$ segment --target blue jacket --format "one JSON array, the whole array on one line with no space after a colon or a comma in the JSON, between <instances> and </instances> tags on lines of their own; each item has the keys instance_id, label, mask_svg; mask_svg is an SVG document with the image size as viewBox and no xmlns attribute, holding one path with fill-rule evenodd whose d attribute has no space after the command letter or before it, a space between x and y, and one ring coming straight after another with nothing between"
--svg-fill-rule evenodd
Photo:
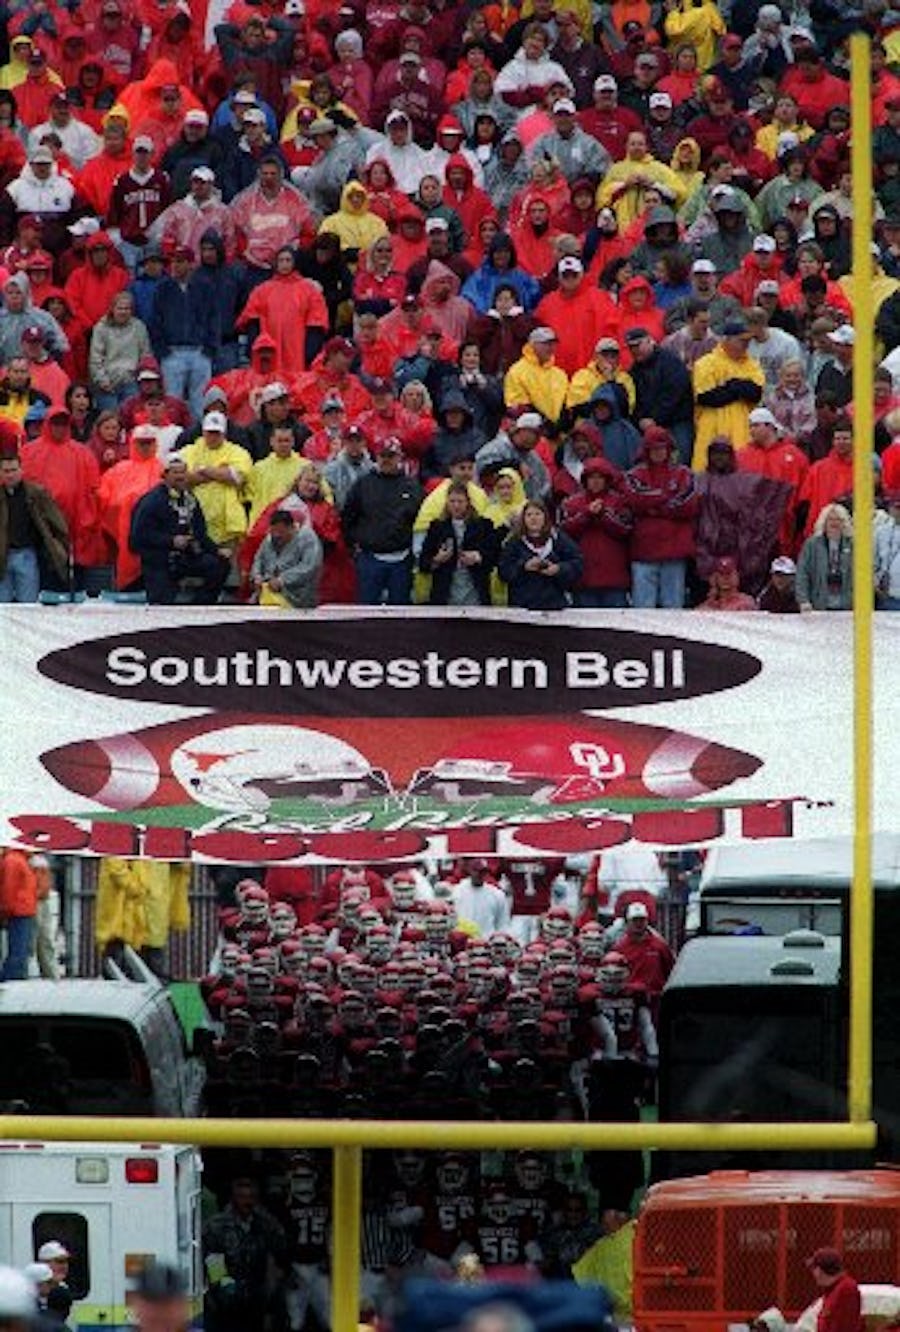
<instances>
[{"instance_id":1,"label":"blue jacket","mask_svg":"<svg viewBox=\"0 0 900 1332\"><path fill-rule=\"evenodd\" d=\"M161 360L173 347L182 345L204 349L209 353L217 344L217 321L215 309L209 305L208 288L195 271L183 288L172 276L165 276L159 283L154 300L150 331L155 354Z\"/></svg>"},{"instance_id":2,"label":"blue jacket","mask_svg":"<svg viewBox=\"0 0 900 1332\"><path fill-rule=\"evenodd\" d=\"M485 314L492 308L495 292L500 285L510 285L516 290L520 304L526 312L531 311L537 304L541 296L540 284L533 276L519 268L504 271L496 269L490 259L486 259L466 280L461 289L461 295L471 303L479 314Z\"/></svg>"},{"instance_id":3,"label":"blue jacket","mask_svg":"<svg viewBox=\"0 0 900 1332\"><path fill-rule=\"evenodd\" d=\"M592 395L590 402L592 413L591 419L601 432L603 457L623 471L628 470L638 461L642 444L642 437L636 427L622 417L619 396L614 385L602 384ZM612 413L608 420L602 421L593 414L593 409L598 402L606 403Z\"/></svg>"},{"instance_id":4,"label":"blue jacket","mask_svg":"<svg viewBox=\"0 0 900 1332\"><path fill-rule=\"evenodd\" d=\"M191 279L203 303L212 313L212 340L207 346L216 351L225 343L237 341L236 319L246 300L246 294L239 270L236 265L226 263L224 242L219 232L213 229L209 229L201 235L201 244L210 243L216 247L218 257L216 265L199 264Z\"/></svg>"},{"instance_id":5,"label":"blue jacket","mask_svg":"<svg viewBox=\"0 0 900 1332\"><path fill-rule=\"evenodd\" d=\"M166 568L173 553L173 538L182 532L177 512L170 502L168 486L163 481L145 494L137 503L132 513L129 536L129 544L134 553L140 556L143 565L152 568ZM196 501L191 512L191 534L203 553L215 553L217 548L208 536L204 516L200 504Z\"/></svg>"},{"instance_id":6,"label":"blue jacket","mask_svg":"<svg viewBox=\"0 0 900 1332\"><path fill-rule=\"evenodd\" d=\"M555 532L552 539L552 549L548 560L559 565L559 573L551 578L542 573L528 571L523 567L534 555L534 551L528 547L520 537L511 537L501 549L498 564L498 576L508 585L508 606L538 611L562 610L569 605L568 593L581 578L583 570L583 560L578 547L569 537L560 532Z\"/></svg>"}]
</instances>

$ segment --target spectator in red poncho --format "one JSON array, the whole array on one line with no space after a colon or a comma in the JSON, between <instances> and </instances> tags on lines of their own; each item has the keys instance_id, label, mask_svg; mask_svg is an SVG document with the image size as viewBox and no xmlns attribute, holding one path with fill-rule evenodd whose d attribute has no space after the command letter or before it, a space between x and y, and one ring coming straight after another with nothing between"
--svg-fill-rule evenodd
<instances>
[{"instance_id":1,"label":"spectator in red poncho","mask_svg":"<svg viewBox=\"0 0 900 1332\"><path fill-rule=\"evenodd\" d=\"M359 360L359 371L366 378L391 378L396 358L389 345L382 339L378 316L372 311L364 309L356 316L355 339Z\"/></svg>"},{"instance_id":2,"label":"spectator in red poncho","mask_svg":"<svg viewBox=\"0 0 900 1332\"><path fill-rule=\"evenodd\" d=\"M583 463L580 487L576 487L564 504L560 527L577 544L583 558L583 572L573 594L576 607L599 608L626 607L630 578L628 543L633 519L621 489L621 472L602 456L592 456Z\"/></svg>"},{"instance_id":3,"label":"spectator in red poncho","mask_svg":"<svg viewBox=\"0 0 900 1332\"><path fill-rule=\"evenodd\" d=\"M742 259L739 269L724 276L719 286L719 295L735 297L744 308L754 304L755 293L760 282L767 280L781 281L782 258L778 252L775 240L770 236L761 233L754 238L752 250Z\"/></svg>"},{"instance_id":4,"label":"spectator in red poncho","mask_svg":"<svg viewBox=\"0 0 900 1332\"><path fill-rule=\"evenodd\" d=\"M395 397L395 387L391 379L379 378L371 382L372 407L360 413L355 423L364 431L371 449L376 453L384 440L393 437L400 440L406 461L412 460L417 465L434 438L436 424L433 418L414 414L402 405Z\"/></svg>"},{"instance_id":5,"label":"spectator in red poncho","mask_svg":"<svg viewBox=\"0 0 900 1332\"><path fill-rule=\"evenodd\" d=\"M236 323L238 329L258 320L261 330L275 340L282 373L289 376L301 374L307 369L309 351L313 356L324 340L329 327L328 311L320 286L296 272L293 249L285 246L276 256L273 276L253 290Z\"/></svg>"},{"instance_id":6,"label":"spectator in red poncho","mask_svg":"<svg viewBox=\"0 0 900 1332\"><path fill-rule=\"evenodd\" d=\"M749 438L738 442L736 461L738 472L751 472L790 486L779 534L779 545L782 553L793 553L797 549L796 534L797 505L810 467L808 459L797 443L786 435L772 412L767 407L756 407L749 414Z\"/></svg>"},{"instance_id":7,"label":"spectator in red poncho","mask_svg":"<svg viewBox=\"0 0 900 1332\"><path fill-rule=\"evenodd\" d=\"M217 376L211 381L210 386L220 387L227 396L229 417L241 426L248 426L257 419L257 406L259 394L266 385L280 378L280 366L275 339L262 332L254 341L250 355L250 365Z\"/></svg>"},{"instance_id":8,"label":"spectator in red poncho","mask_svg":"<svg viewBox=\"0 0 900 1332\"><path fill-rule=\"evenodd\" d=\"M656 83L654 91L668 94L671 98L674 106L679 107L682 103L695 100L700 75L699 74L696 48L691 43L682 43L675 47L672 71Z\"/></svg>"},{"instance_id":9,"label":"spectator in red poncho","mask_svg":"<svg viewBox=\"0 0 900 1332\"><path fill-rule=\"evenodd\" d=\"M205 56L199 22L193 18L191 11L185 0L178 0L173 11L169 5L163 8L151 3L142 6L142 13L145 24L153 31L145 58L151 70L157 60L166 60L174 67L179 85L197 88L197 71L202 66Z\"/></svg>"},{"instance_id":10,"label":"spectator in red poncho","mask_svg":"<svg viewBox=\"0 0 900 1332\"><path fill-rule=\"evenodd\" d=\"M832 429L832 448L826 456L810 466L801 485L798 496L798 503L807 505L804 537L811 535L819 515L826 506L834 502L845 500L853 493L853 426L849 417L842 415L837 418Z\"/></svg>"},{"instance_id":11,"label":"spectator in red poncho","mask_svg":"<svg viewBox=\"0 0 900 1332\"><path fill-rule=\"evenodd\" d=\"M88 375L89 340L87 324L76 316L71 302L63 289L51 286L44 291L41 302L41 307L56 319L65 334L70 348L60 357L60 365L72 381L86 380Z\"/></svg>"},{"instance_id":12,"label":"spectator in red poncho","mask_svg":"<svg viewBox=\"0 0 900 1332\"><path fill-rule=\"evenodd\" d=\"M23 447L21 454L24 479L39 483L49 492L64 515L72 540L74 564L82 569L102 562L104 551L99 527L98 492L100 476L97 460L86 446L75 441L71 436L69 411L64 407L53 407L43 421L39 438Z\"/></svg>"},{"instance_id":13,"label":"spectator in red poncho","mask_svg":"<svg viewBox=\"0 0 900 1332\"><path fill-rule=\"evenodd\" d=\"M349 421L355 421L359 414L371 405L371 397L357 376L349 371L357 351L352 342L343 337L336 336L328 340L308 371L292 382L291 403L304 410L306 423L312 429L317 429L321 422L321 406L326 397L339 396L344 403Z\"/></svg>"},{"instance_id":14,"label":"spectator in red poncho","mask_svg":"<svg viewBox=\"0 0 900 1332\"><path fill-rule=\"evenodd\" d=\"M379 318L394 309L402 300L406 290L406 285L403 275L396 271L394 264L394 242L390 236L382 236L377 239L368 250L361 253L353 284L354 307L357 313L364 312L373 314Z\"/></svg>"},{"instance_id":15,"label":"spectator in red poncho","mask_svg":"<svg viewBox=\"0 0 900 1332\"><path fill-rule=\"evenodd\" d=\"M98 20L87 27L87 46L88 54L96 57L115 74L122 84L138 77L140 72L142 30L137 16L129 12L124 0L102 0Z\"/></svg>"},{"instance_id":16,"label":"spectator in red poncho","mask_svg":"<svg viewBox=\"0 0 900 1332\"><path fill-rule=\"evenodd\" d=\"M394 229L400 217L409 210L411 206L405 194L397 188L393 172L388 162L382 158L376 158L365 167L362 178L366 186L369 212L376 216L381 217L390 230Z\"/></svg>"},{"instance_id":17,"label":"spectator in red poncho","mask_svg":"<svg viewBox=\"0 0 900 1332\"><path fill-rule=\"evenodd\" d=\"M119 260L110 236L101 230L89 238L86 244L86 264L72 274L65 286L66 297L81 319L93 327L109 310L114 296L128 285L128 273Z\"/></svg>"},{"instance_id":18,"label":"spectator in red poncho","mask_svg":"<svg viewBox=\"0 0 900 1332\"><path fill-rule=\"evenodd\" d=\"M113 186L119 175L128 170L131 163L131 155L128 140L127 120L123 115L107 113L104 118L102 131L103 147L101 153L89 160L77 175L75 183L78 193L98 216L105 217L109 208Z\"/></svg>"},{"instance_id":19,"label":"spectator in red poncho","mask_svg":"<svg viewBox=\"0 0 900 1332\"><path fill-rule=\"evenodd\" d=\"M570 377L591 361L598 339L605 334L615 333L618 327L618 310L609 295L592 284L585 275L582 261L572 255L560 260L558 265L559 287L541 300L535 312L538 324L551 326L557 334L556 364Z\"/></svg>"},{"instance_id":20,"label":"spectator in red poncho","mask_svg":"<svg viewBox=\"0 0 900 1332\"><path fill-rule=\"evenodd\" d=\"M28 72L25 80L16 87L15 94L19 118L26 127L32 128L45 122L48 118L49 108L53 98L63 87L59 75L48 67L46 57L39 48L33 46L28 61Z\"/></svg>"},{"instance_id":21,"label":"spectator in red poncho","mask_svg":"<svg viewBox=\"0 0 900 1332\"><path fill-rule=\"evenodd\" d=\"M459 152L450 158L445 169L445 183L443 191L443 202L457 213L462 223L466 242L477 234L480 221L483 217L493 215L495 211L489 196L474 184L472 168L467 158Z\"/></svg>"},{"instance_id":22,"label":"spectator in red poncho","mask_svg":"<svg viewBox=\"0 0 900 1332\"><path fill-rule=\"evenodd\" d=\"M544 278L556 262L555 240L560 233L551 223L551 208L547 199L538 194L533 194L527 206L523 219L510 227L510 234L514 244L520 267L539 279Z\"/></svg>"},{"instance_id":23,"label":"spectator in red poncho","mask_svg":"<svg viewBox=\"0 0 900 1332\"><path fill-rule=\"evenodd\" d=\"M404 276L414 264L425 257L426 250L425 220L420 210L412 204L408 202L405 208L397 214L393 238L393 260L396 271Z\"/></svg>"},{"instance_id":24,"label":"spectator in red poncho","mask_svg":"<svg viewBox=\"0 0 900 1332\"><path fill-rule=\"evenodd\" d=\"M162 464L158 456L155 427L146 424L135 427L129 446L128 458L115 464L104 472L100 481L98 495L100 525L105 535L113 544L115 551L115 587L121 590L126 589L141 578L141 559L131 551L129 540L131 516L136 502L160 481L162 474Z\"/></svg>"},{"instance_id":25,"label":"spectator in red poncho","mask_svg":"<svg viewBox=\"0 0 900 1332\"><path fill-rule=\"evenodd\" d=\"M829 72L819 53L810 43L794 49L794 63L787 68L779 83L779 93L793 96L805 121L817 130L822 128L829 111L833 106L846 104L849 99L849 83Z\"/></svg>"},{"instance_id":26,"label":"spectator in red poncho","mask_svg":"<svg viewBox=\"0 0 900 1332\"><path fill-rule=\"evenodd\" d=\"M664 314L656 305L652 287L646 278L638 276L630 279L621 286L618 310L618 335L624 338L629 329L637 327L645 329L657 342L661 342L665 335Z\"/></svg>"}]
</instances>

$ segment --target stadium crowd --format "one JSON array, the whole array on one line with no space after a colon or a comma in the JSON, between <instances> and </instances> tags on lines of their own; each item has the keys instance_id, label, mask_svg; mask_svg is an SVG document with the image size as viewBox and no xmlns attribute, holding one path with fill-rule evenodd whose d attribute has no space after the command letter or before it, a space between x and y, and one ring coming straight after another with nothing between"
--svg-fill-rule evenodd
<instances>
[{"instance_id":1,"label":"stadium crowd","mask_svg":"<svg viewBox=\"0 0 900 1332\"><path fill-rule=\"evenodd\" d=\"M870 32L874 126L875 439L854 442L872 454L880 492L873 576L881 608L900 606L900 164L900 23L883 1L785 0L782 6L750 0L529 0L463 4L450 0L238 0L9 4L0 80L0 601L103 593L163 603L250 599L277 606L418 601L430 604L800 610L851 606L853 387L848 35L861 25Z\"/></svg>"}]
</instances>

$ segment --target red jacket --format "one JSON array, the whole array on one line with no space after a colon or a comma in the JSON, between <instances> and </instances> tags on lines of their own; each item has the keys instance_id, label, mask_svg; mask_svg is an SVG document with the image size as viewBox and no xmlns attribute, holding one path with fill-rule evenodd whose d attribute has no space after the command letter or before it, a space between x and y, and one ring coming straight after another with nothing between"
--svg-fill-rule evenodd
<instances>
[{"instance_id":1,"label":"red jacket","mask_svg":"<svg viewBox=\"0 0 900 1332\"><path fill-rule=\"evenodd\" d=\"M582 555L584 568L577 587L586 589L629 588L631 581L628 548L632 519L624 496L616 490L608 490L599 496L592 496L581 490L565 502L560 528L576 542ZM596 470L598 462L608 475L617 476L616 470L603 459L591 459L585 466L585 470L592 467ZM592 508L599 500L601 507L596 511Z\"/></svg>"},{"instance_id":2,"label":"red jacket","mask_svg":"<svg viewBox=\"0 0 900 1332\"><path fill-rule=\"evenodd\" d=\"M825 1291L817 1321L817 1332L861 1332L863 1321L861 1313L861 1297L859 1287L854 1278L845 1272Z\"/></svg>"},{"instance_id":3,"label":"red jacket","mask_svg":"<svg viewBox=\"0 0 900 1332\"><path fill-rule=\"evenodd\" d=\"M809 505L804 536L812 534L817 517L827 505L851 494L853 490L853 457L843 458L833 449L826 457L810 466L798 496L799 501L806 501Z\"/></svg>"},{"instance_id":4,"label":"red jacket","mask_svg":"<svg viewBox=\"0 0 900 1332\"><path fill-rule=\"evenodd\" d=\"M738 269L728 274L722 281L719 288L720 295L733 295L743 307L755 305L754 297L757 285L764 280L773 280L781 282L781 257L776 253L773 257L774 261L766 270L760 267L757 255L752 251L743 258Z\"/></svg>"},{"instance_id":5,"label":"red jacket","mask_svg":"<svg viewBox=\"0 0 900 1332\"><path fill-rule=\"evenodd\" d=\"M651 928L640 938L633 938L627 931L616 940L615 951L622 954L628 961L631 969L630 984L641 986L653 997L660 994L674 965L674 956L664 938Z\"/></svg>"},{"instance_id":6,"label":"red jacket","mask_svg":"<svg viewBox=\"0 0 900 1332\"><path fill-rule=\"evenodd\" d=\"M796 100L803 118L816 129L821 129L829 110L838 105L848 106L850 101L850 87L848 82L830 73L821 65L822 76L813 80L804 77L804 68L801 64L787 67L779 83L779 94L790 94Z\"/></svg>"},{"instance_id":7,"label":"red jacket","mask_svg":"<svg viewBox=\"0 0 900 1332\"><path fill-rule=\"evenodd\" d=\"M38 893L37 878L29 863L25 853L11 849L5 849L0 860L0 915L7 917L32 917L36 914Z\"/></svg>"},{"instance_id":8,"label":"red jacket","mask_svg":"<svg viewBox=\"0 0 900 1332\"><path fill-rule=\"evenodd\" d=\"M442 196L444 204L453 209L460 218L467 240L476 236L482 219L495 213L494 205L485 191L474 185L472 168L467 158L457 152L449 158L445 168L445 182L452 168L463 168L467 174L466 184L462 190L458 191L445 183Z\"/></svg>"},{"instance_id":9,"label":"red jacket","mask_svg":"<svg viewBox=\"0 0 900 1332\"><path fill-rule=\"evenodd\" d=\"M690 558L695 552L695 520L700 506L691 469L676 463L654 464L644 460L625 473L624 492L634 517L630 553L632 561L655 562Z\"/></svg>"},{"instance_id":10,"label":"red jacket","mask_svg":"<svg viewBox=\"0 0 900 1332\"><path fill-rule=\"evenodd\" d=\"M537 306L535 316L539 324L551 326L558 338L555 361L570 377L592 361L598 339L602 336L616 336L618 332L618 309L609 294L593 285L587 277L583 277L578 287L571 296L564 293L561 288L546 295Z\"/></svg>"}]
</instances>

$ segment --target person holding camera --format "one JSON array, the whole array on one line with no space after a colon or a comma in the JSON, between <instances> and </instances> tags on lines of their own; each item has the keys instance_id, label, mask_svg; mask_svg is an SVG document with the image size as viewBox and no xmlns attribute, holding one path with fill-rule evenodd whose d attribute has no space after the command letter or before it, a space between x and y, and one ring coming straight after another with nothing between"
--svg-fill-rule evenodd
<instances>
[{"instance_id":1,"label":"person holding camera","mask_svg":"<svg viewBox=\"0 0 900 1332\"><path fill-rule=\"evenodd\" d=\"M204 515L199 503L189 486L189 474L186 462L180 454L173 452L166 461L162 481L142 498L133 511L129 539L132 550L140 557L143 582L149 604L172 605L183 594L191 604L204 605L216 603L229 572L229 560L223 556L208 535Z\"/></svg>"},{"instance_id":2,"label":"person holding camera","mask_svg":"<svg viewBox=\"0 0 900 1332\"><path fill-rule=\"evenodd\" d=\"M511 536L501 550L498 565L499 578L508 585L509 606L539 611L562 610L571 604L571 591L583 573L583 558L575 542L553 526L548 509L539 501L531 500L523 508L519 532Z\"/></svg>"}]
</instances>

